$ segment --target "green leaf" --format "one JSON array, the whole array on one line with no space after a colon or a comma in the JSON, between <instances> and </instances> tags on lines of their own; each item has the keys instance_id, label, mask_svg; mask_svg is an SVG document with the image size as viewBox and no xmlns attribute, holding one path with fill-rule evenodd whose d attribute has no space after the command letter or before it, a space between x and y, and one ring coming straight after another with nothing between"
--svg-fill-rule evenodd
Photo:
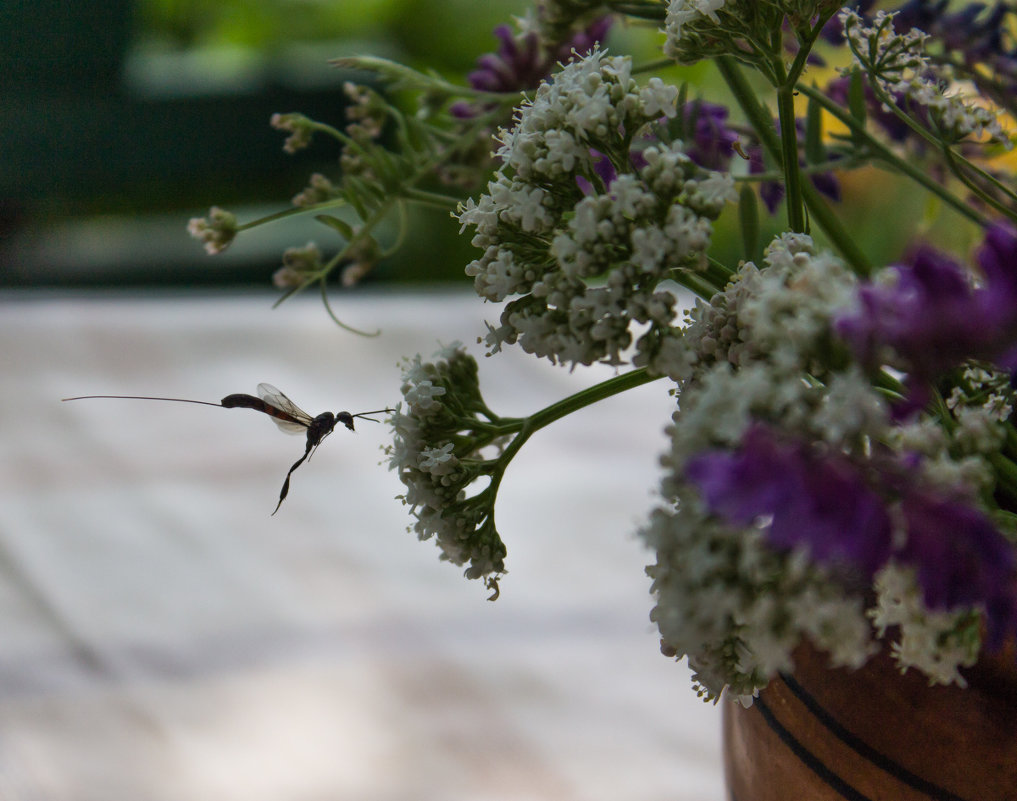
<instances>
[{"instance_id":1,"label":"green leaf","mask_svg":"<svg viewBox=\"0 0 1017 801\"><path fill-rule=\"evenodd\" d=\"M804 149L807 164L821 163L825 158L825 149L823 145L822 116L822 107L810 97L807 107Z\"/></svg>"},{"instance_id":2,"label":"green leaf","mask_svg":"<svg viewBox=\"0 0 1017 801\"><path fill-rule=\"evenodd\" d=\"M348 242L354 238L354 231L350 225L344 221L331 215L321 214L315 215L315 219L320 222L336 231Z\"/></svg>"},{"instance_id":3,"label":"green leaf","mask_svg":"<svg viewBox=\"0 0 1017 801\"><path fill-rule=\"evenodd\" d=\"M361 220L366 220L370 214L363 201L363 197L361 193L363 182L348 175L344 180L344 196L349 204L354 210Z\"/></svg>"},{"instance_id":4,"label":"green leaf","mask_svg":"<svg viewBox=\"0 0 1017 801\"><path fill-rule=\"evenodd\" d=\"M864 129L867 118L867 108L864 88L864 80L860 71L856 70L851 73L848 95L848 106L852 117L857 121L859 129ZM856 146L862 147L865 143L863 138L856 132L853 137Z\"/></svg>"},{"instance_id":5,"label":"green leaf","mask_svg":"<svg viewBox=\"0 0 1017 801\"><path fill-rule=\"evenodd\" d=\"M739 219L745 257L750 260L758 260L759 252L759 218L756 192L750 184L744 183L740 191L739 202Z\"/></svg>"}]
</instances>

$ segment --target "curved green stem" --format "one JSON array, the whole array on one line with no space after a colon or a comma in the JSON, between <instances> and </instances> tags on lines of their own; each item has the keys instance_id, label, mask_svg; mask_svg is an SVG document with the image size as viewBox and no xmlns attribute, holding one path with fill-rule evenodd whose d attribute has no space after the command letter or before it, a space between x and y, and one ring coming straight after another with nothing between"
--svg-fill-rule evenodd
<instances>
[{"instance_id":1,"label":"curved green stem","mask_svg":"<svg viewBox=\"0 0 1017 801\"><path fill-rule=\"evenodd\" d=\"M343 329L352 333L367 337L376 337L380 335L381 329L377 329L373 332L367 332L356 328L340 320L334 312L330 304L327 294L327 282L325 277L320 278L320 285L322 301L328 315L337 325Z\"/></svg>"}]
</instances>

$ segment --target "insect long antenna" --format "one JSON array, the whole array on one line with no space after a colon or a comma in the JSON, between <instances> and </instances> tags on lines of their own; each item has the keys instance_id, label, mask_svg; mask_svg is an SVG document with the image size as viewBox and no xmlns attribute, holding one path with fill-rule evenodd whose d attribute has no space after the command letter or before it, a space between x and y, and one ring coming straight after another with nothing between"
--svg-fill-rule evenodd
<instances>
[{"instance_id":1,"label":"insect long antenna","mask_svg":"<svg viewBox=\"0 0 1017 801\"><path fill-rule=\"evenodd\" d=\"M382 422L380 421L369 417L369 415L394 412L395 410L387 408L380 410L376 410L362 413L352 414L350 417L367 419L373 422Z\"/></svg>"},{"instance_id":2,"label":"insect long antenna","mask_svg":"<svg viewBox=\"0 0 1017 801\"><path fill-rule=\"evenodd\" d=\"M84 399L136 399L166 401L177 402L184 402L218 407L222 407L222 403L215 403L189 399L170 398L164 397L142 396L99 395L91 395L89 396L80 396L60 399L63 401L68 401Z\"/></svg>"}]
</instances>

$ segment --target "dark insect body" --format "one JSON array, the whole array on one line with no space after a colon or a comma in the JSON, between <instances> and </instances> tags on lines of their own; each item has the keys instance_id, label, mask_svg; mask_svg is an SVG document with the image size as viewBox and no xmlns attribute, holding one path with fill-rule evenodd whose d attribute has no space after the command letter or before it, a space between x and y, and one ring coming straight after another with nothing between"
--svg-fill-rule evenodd
<instances>
[{"instance_id":1,"label":"dark insect body","mask_svg":"<svg viewBox=\"0 0 1017 801\"><path fill-rule=\"evenodd\" d=\"M288 493L291 475L313 452L328 435L332 433L338 423L343 423L349 430L354 431L354 419L359 417L379 422L368 416L394 411L385 409L353 414L346 411L322 413L313 418L272 385L262 383L257 386L258 397L242 393L227 395L218 403L187 399L145 396L96 395L65 398L64 401L101 398L154 400L176 402L184 402L226 408L249 408L269 415L282 431L291 434L306 433L306 445L304 454L289 470L284 481L273 515L277 512Z\"/></svg>"}]
</instances>

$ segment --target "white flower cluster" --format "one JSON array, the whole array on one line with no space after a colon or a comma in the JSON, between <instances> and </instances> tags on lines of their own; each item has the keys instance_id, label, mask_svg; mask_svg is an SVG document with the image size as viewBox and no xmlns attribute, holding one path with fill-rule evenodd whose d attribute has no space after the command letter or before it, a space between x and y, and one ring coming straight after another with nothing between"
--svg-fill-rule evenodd
<instances>
[{"instance_id":1,"label":"white flower cluster","mask_svg":"<svg viewBox=\"0 0 1017 801\"><path fill-rule=\"evenodd\" d=\"M926 109L943 138L952 143L970 136L981 138L986 135L992 140L1000 142L1008 149L1013 145L1012 139L999 122L999 112L973 102L961 93L946 94L946 87L954 84L950 67L934 62L926 52L930 36L914 28L898 34L892 21L896 12L878 11L871 25L867 25L855 11L846 9L841 12L840 19L856 65L873 78L889 98L901 97Z\"/></svg>"},{"instance_id":2,"label":"white flower cluster","mask_svg":"<svg viewBox=\"0 0 1017 801\"><path fill-rule=\"evenodd\" d=\"M490 463L480 451L499 444L489 433L491 416L480 395L476 361L456 342L436 353L432 362L424 362L419 355L404 364L402 389L403 399L390 419L394 432L393 444L387 448L390 469L396 471L407 491L401 498L416 519L413 529L422 541L434 537L444 559L458 565L468 564L467 578L492 577L504 572L505 548L494 527L493 497L482 490L468 497L470 486L475 480L490 473Z\"/></svg>"},{"instance_id":3,"label":"white flower cluster","mask_svg":"<svg viewBox=\"0 0 1017 801\"><path fill-rule=\"evenodd\" d=\"M801 13L800 19L808 19L816 14L816 8L823 2L771 0L670 0L667 5L664 29L665 38L664 54L680 63L690 64L712 56L730 54L742 58L765 55L756 48L761 43L769 43L779 32L789 5L795 13ZM802 14L801 5L809 6Z\"/></svg>"},{"instance_id":4,"label":"white flower cluster","mask_svg":"<svg viewBox=\"0 0 1017 801\"><path fill-rule=\"evenodd\" d=\"M231 244L239 230L237 218L233 213L213 205L207 218L190 218L187 228L189 235L203 243L205 251L211 255L219 254Z\"/></svg>"},{"instance_id":5,"label":"white flower cluster","mask_svg":"<svg viewBox=\"0 0 1017 801\"><path fill-rule=\"evenodd\" d=\"M888 410L865 376L851 368L832 374L819 363L828 344L832 314L851 301L856 279L839 260L827 253L816 253L810 237L786 233L767 248L765 269L747 263L724 292L690 310L683 336L674 340L671 363L659 366L679 382L679 408L670 432L672 449L663 459L666 471L662 486L665 505L655 511L641 535L656 552L657 563L648 568L657 602L653 612L666 654L688 655L702 694L713 698L726 686L734 695L751 696L779 671L791 668L791 652L804 635L829 654L834 664L858 667L875 651L861 598L849 596L827 569L810 562L801 551L778 552L766 545L761 530L728 525L709 514L682 476L687 458L714 447L737 445L753 421L762 421L848 453L883 435L889 425Z\"/></svg>"},{"instance_id":6,"label":"white flower cluster","mask_svg":"<svg viewBox=\"0 0 1017 801\"><path fill-rule=\"evenodd\" d=\"M804 636L830 655L833 664L859 666L876 650L872 628L881 636L890 625L902 632L892 651L901 668L918 667L938 682L957 682L959 667L973 663L978 651L977 611L929 611L909 569L882 566L876 576L877 607L866 612L864 579L810 559L805 545L786 550L771 549L764 537L768 524L731 525L710 511L685 473L691 459L709 452L736 452L751 427L761 425L792 442L808 443L811 450L867 470L907 471L908 485L955 493L960 488L991 493L994 479L985 454L998 449L1001 426L1015 403L1007 375L971 367L948 402L958 423L948 429L925 414L904 425L892 419L889 406L833 335L832 322L853 303L858 280L831 254L816 252L809 236L785 234L769 245L764 269L746 263L726 290L691 310L682 337L675 337L666 371L679 382L679 409L670 428L671 450L664 457L663 502L640 534L656 552L656 563L648 568L657 602L652 617L659 627L664 653L688 656L703 694L713 698L724 688L746 698L790 664L792 650Z\"/></svg>"},{"instance_id":7,"label":"white flower cluster","mask_svg":"<svg viewBox=\"0 0 1017 801\"><path fill-rule=\"evenodd\" d=\"M832 665L858 667L876 650L861 599L847 597L830 573L809 564L801 552L780 553L766 546L761 533L724 525L711 516L691 493L678 507L655 510L640 535L657 554L657 562L647 568L656 602L650 616L659 628L662 652L675 658L687 654L700 695L714 700L724 690L747 701L779 671L792 669L791 652L804 635L830 655Z\"/></svg>"},{"instance_id":8,"label":"white flower cluster","mask_svg":"<svg viewBox=\"0 0 1017 801\"><path fill-rule=\"evenodd\" d=\"M303 286L314 275L322 269L321 252L314 242L308 242L303 248L293 247L284 251L282 259L283 265L273 273L273 284L280 289Z\"/></svg>"},{"instance_id":9,"label":"white flower cluster","mask_svg":"<svg viewBox=\"0 0 1017 801\"><path fill-rule=\"evenodd\" d=\"M294 206L304 208L332 200L340 196L340 189L329 179L321 173L315 173L310 176L308 186L292 198L291 202Z\"/></svg>"},{"instance_id":10,"label":"white flower cluster","mask_svg":"<svg viewBox=\"0 0 1017 801\"><path fill-rule=\"evenodd\" d=\"M922 455L923 473L930 484L945 489L965 487L991 495L997 480L990 462L991 455L999 451L1006 437L1006 423L1017 402L1017 393L1011 385L1008 373L985 367L968 366L963 371L960 382L945 400L947 408L952 412L952 425L945 427L937 420L924 415L894 428L889 432L888 443L897 451Z\"/></svg>"},{"instance_id":11,"label":"white flower cluster","mask_svg":"<svg viewBox=\"0 0 1017 801\"><path fill-rule=\"evenodd\" d=\"M486 340L493 351L515 341L528 352L569 364L624 363L623 353L632 343L631 325L646 324L653 330L669 327L675 315L673 295L657 286L675 270L702 268L710 241L713 218L736 196L731 176L700 169L684 154L679 143L649 143L639 137L650 122L674 116L677 89L656 79L641 87L631 78L631 61L596 51L567 65L538 89L535 98L519 110L514 128L500 133L502 165L480 199L461 206L458 220L476 231L471 242L485 252L466 268L482 298L497 302L508 300L498 328L492 328ZM654 336L643 336L641 349L651 348Z\"/></svg>"},{"instance_id":12,"label":"white flower cluster","mask_svg":"<svg viewBox=\"0 0 1017 801\"><path fill-rule=\"evenodd\" d=\"M677 381L681 387L681 424L675 432L675 452L695 451L711 445L737 443L752 419L767 419L842 449L856 447L860 440L883 435L888 423L887 410L865 375L853 368L825 376L831 317L853 301L856 279L843 263L829 252L817 253L810 236L786 233L767 246L762 270L751 263L744 264L728 288L707 303L700 301L687 313L686 327L650 366ZM824 376L825 384L802 381L803 375Z\"/></svg>"},{"instance_id":13,"label":"white flower cluster","mask_svg":"<svg viewBox=\"0 0 1017 801\"><path fill-rule=\"evenodd\" d=\"M967 685L958 668L972 666L977 661L980 643L978 633L978 615L969 611L950 611L934 612L926 609L913 569L901 567L890 562L875 577L876 604L869 614L880 637L891 627L897 627L899 635L893 646L893 654L902 671L912 667L919 669L928 676L931 683Z\"/></svg>"},{"instance_id":14,"label":"white flower cluster","mask_svg":"<svg viewBox=\"0 0 1017 801\"><path fill-rule=\"evenodd\" d=\"M725 6L727 0L670 0L665 20L665 32L667 36L665 51L668 55L676 55L672 51L683 38L689 27L706 18L715 25L720 23L717 11Z\"/></svg>"},{"instance_id":15,"label":"white flower cluster","mask_svg":"<svg viewBox=\"0 0 1017 801\"><path fill-rule=\"evenodd\" d=\"M830 319L849 304L856 281L833 256L815 253L809 237L785 235L769 246L765 270L747 264L727 291L693 310L684 336L682 358L671 367L681 378L680 408L671 431L673 450L664 461L669 470L663 485L667 506L655 512L643 535L657 552L657 563L649 569L658 603L653 613L667 651L690 656L703 692L712 697L726 685L734 694L749 695L790 663L790 652L803 635L830 653L833 663L859 666L874 649L860 594L852 598L826 570L807 561L800 552L776 553L764 545L760 532L726 525L707 514L681 475L687 457L719 445L736 445L751 422L761 420L813 442L824 442L841 453L861 452L875 443L903 442L903 434L894 437L887 408L864 375L852 366L832 373L820 363L824 350L829 348ZM900 664L933 669L932 675L949 681L962 661L953 645L927 650L923 636L955 632L958 616L928 613L919 597L910 597L908 635L895 651ZM947 481L931 458L922 465L929 482ZM975 465L953 457L954 474ZM918 664L922 653L934 662ZM891 618L884 612L877 623Z\"/></svg>"}]
</instances>

